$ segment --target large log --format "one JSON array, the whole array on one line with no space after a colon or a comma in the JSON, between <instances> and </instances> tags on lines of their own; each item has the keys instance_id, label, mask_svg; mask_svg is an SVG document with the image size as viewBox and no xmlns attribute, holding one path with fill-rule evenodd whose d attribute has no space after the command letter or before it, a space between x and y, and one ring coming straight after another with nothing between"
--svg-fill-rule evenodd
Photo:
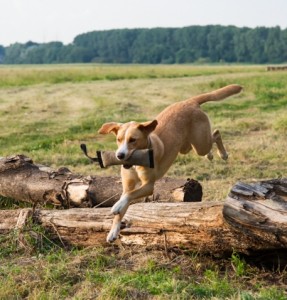
<instances>
[{"instance_id":1,"label":"large log","mask_svg":"<svg viewBox=\"0 0 287 300\"><path fill-rule=\"evenodd\" d=\"M224 223L222 216L223 203L219 202L213 203L140 203L131 205L125 217L121 234L121 242L125 245L135 244L139 245L163 247L180 247L205 253L224 253L236 245L241 249L242 245L238 241L238 235L234 236L227 226ZM36 210L33 217L34 221L42 225L50 234L54 238L60 238L63 243L78 246L85 246L106 245L106 236L110 228L113 217L110 212L110 208L100 208L96 209L82 208L73 208L66 210ZM0 218L3 220L0 226L0 232L6 232L15 228L17 224L22 223L23 215L28 216L32 214L32 209L16 210L14 211L0 211Z\"/></svg>"},{"instance_id":2,"label":"large log","mask_svg":"<svg viewBox=\"0 0 287 300\"><path fill-rule=\"evenodd\" d=\"M250 184L237 183L232 189L226 202L174 203L138 203L130 206L126 214L120 239L123 245L138 245L162 247L166 248L173 247L204 253L209 253L221 255L229 254L233 251L249 254L259 251L267 250L272 251L280 249L287 249L287 179L282 179ZM113 220L109 208L90 209L86 208L75 208L67 210L36 210L34 214L34 221L42 225L54 238L60 238L63 243L80 246L106 245L106 235ZM21 211L0 211L0 219L3 220L0 226L0 232L9 231L17 225L23 224L23 216L28 216L27 210Z\"/></svg>"},{"instance_id":3,"label":"large log","mask_svg":"<svg viewBox=\"0 0 287 300\"><path fill-rule=\"evenodd\" d=\"M243 236L247 236L255 242L258 248L274 249L287 248L287 178L285 178L248 184L239 182L232 188L225 202L223 213L225 219L232 228Z\"/></svg>"},{"instance_id":4,"label":"large log","mask_svg":"<svg viewBox=\"0 0 287 300\"><path fill-rule=\"evenodd\" d=\"M96 206L111 207L119 198L122 191L121 181L119 177L84 176L73 173L66 168L62 168L55 170L46 166L36 164L28 157L20 155L3 158L0 158L0 195L17 200L31 203L35 206L50 203L56 206L65 208L74 207L91 207ZM186 180L178 179L164 178L156 183L153 200L162 201L178 201L201 200L200 194L195 200L189 191L194 189Z\"/></svg>"}]
</instances>

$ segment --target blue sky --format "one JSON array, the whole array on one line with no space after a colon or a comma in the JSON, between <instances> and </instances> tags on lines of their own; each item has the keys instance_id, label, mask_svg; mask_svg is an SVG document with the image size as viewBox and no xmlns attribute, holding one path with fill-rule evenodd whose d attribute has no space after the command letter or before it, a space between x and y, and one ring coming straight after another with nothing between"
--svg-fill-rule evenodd
<instances>
[{"instance_id":1,"label":"blue sky","mask_svg":"<svg viewBox=\"0 0 287 300\"><path fill-rule=\"evenodd\" d=\"M66 44L71 43L76 35L86 32L96 30L123 28L180 27L194 25L204 25L213 24L243 26L251 27L264 26L268 27L279 26L283 29L287 28L287 0L186 0L83 0L79 1L71 0L0 0L0 45L7 46L16 42L24 43L31 40L40 43L54 41L61 41Z\"/></svg>"}]
</instances>

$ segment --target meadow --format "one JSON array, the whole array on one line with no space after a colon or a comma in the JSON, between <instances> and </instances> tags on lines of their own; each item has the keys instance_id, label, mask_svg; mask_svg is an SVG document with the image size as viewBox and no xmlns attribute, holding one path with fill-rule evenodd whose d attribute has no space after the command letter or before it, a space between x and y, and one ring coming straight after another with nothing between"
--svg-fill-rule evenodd
<instances>
[{"instance_id":1,"label":"meadow","mask_svg":"<svg viewBox=\"0 0 287 300\"><path fill-rule=\"evenodd\" d=\"M119 175L119 167L102 170L88 162L80 150L80 143L85 142L91 151L116 148L114 136L101 136L96 133L102 123L109 121L125 122L131 120L140 121L151 120L165 107L174 102L233 83L241 84L245 88L241 94L220 102L203 104L203 109L209 116L214 129L220 130L229 155L228 161L223 161L216 156L212 162L192 154L180 155L169 171L167 176L197 179L203 185L204 201L219 200L224 201L232 185L239 180L249 182L256 180L286 177L287 163L286 155L287 143L287 77L285 72L266 72L265 66L240 65L215 65L211 66L185 65L90 65L0 66L0 156L23 154L42 164L54 167L66 166L73 172L88 175ZM49 235L32 223L25 234L30 246L25 248L20 248L13 233L0 237L0 299L212 299L287 299L287 272L279 268L270 270L246 261L236 253L226 258L204 257L196 253L178 253L171 249L168 257L162 249L124 248L112 245L104 249L66 249L58 242L49 240ZM0 208L16 208L17 204L11 204L11 199L0 198Z\"/></svg>"}]
</instances>

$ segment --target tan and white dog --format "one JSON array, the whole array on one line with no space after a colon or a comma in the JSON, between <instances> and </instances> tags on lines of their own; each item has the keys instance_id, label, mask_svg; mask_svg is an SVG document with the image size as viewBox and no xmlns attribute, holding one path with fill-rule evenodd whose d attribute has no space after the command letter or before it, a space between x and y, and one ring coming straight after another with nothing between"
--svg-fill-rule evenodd
<instances>
[{"instance_id":1,"label":"tan and white dog","mask_svg":"<svg viewBox=\"0 0 287 300\"><path fill-rule=\"evenodd\" d=\"M122 124L113 122L103 124L98 133L103 134L112 133L116 135L118 148L116 152L117 159L124 161L128 159L135 149L140 149L153 148L155 167L149 168L138 166L127 169L123 166L121 169L123 192L120 198L112 208L112 212L115 216L113 222L112 227L107 237L107 242L112 242L117 238L120 231L121 221L128 208L131 201L153 194L154 185L156 180L160 179L167 171L179 153L186 154L192 149L200 156L207 156L210 161L213 157L211 150L214 142L217 146L219 155L222 159L227 160L228 156L221 139L220 131L216 130L212 133L210 123L207 115L201 110L200 105L209 101L217 101L238 93L243 89L240 85L232 84L212 92L193 97L184 101L175 103L169 106L158 115L155 120L142 123L130 122Z\"/></svg>"}]
</instances>

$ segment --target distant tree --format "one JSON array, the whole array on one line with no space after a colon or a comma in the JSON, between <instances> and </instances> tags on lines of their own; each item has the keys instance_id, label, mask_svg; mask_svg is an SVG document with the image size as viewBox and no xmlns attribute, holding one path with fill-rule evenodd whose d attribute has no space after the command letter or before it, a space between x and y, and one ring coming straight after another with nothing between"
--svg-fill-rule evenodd
<instances>
[{"instance_id":1,"label":"distant tree","mask_svg":"<svg viewBox=\"0 0 287 300\"><path fill-rule=\"evenodd\" d=\"M15 43L6 48L5 49L5 54L4 61L2 61L6 64L18 64L22 63L22 54L25 49L24 45L19 43Z\"/></svg>"},{"instance_id":2,"label":"distant tree","mask_svg":"<svg viewBox=\"0 0 287 300\"><path fill-rule=\"evenodd\" d=\"M75 46L70 44L69 45L63 46L60 50L58 56L58 61L62 63L71 63L75 62L72 58L72 53Z\"/></svg>"},{"instance_id":3,"label":"distant tree","mask_svg":"<svg viewBox=\"0 0 287 300\"><path fill-rule=\"evenodd\" d=\"M51 43L44 44L45 48L45 50L43 54L43 59L44 63L48 64L51 63L57 63L62 61L59 58L61 50L64 46L63 43L59 42L49 42Z\"/></svg>"},{"instance_id":4,"label":"distant tree","mask_svg":"<svg viewBox=\"0 0 287 300\"><path fill-rule=\"evenodd\" d=\"M26 49L23 53L23 58L22 63L35 64L41 64L45 63L44 56L45 58L46 47L44 44L43 45L35 46L34 46L27 48Z\"/></svg>"},{"instance_id":5,"label":"distant tree","mask_svg":"<svg viewBox=\"0 0 287 300\"><path fill-rule=\"evenodd\" d=\"M237 34L238 36L239 29L233 26L211 26L208 34L207 39L208 48L209 52L208 56L212 62L219 62L223 61L228 62L235 62L237 58L236 57L236 50L235 46L236 40Z\"/></svg>"},{"instance_id":6,"label":"distant tree","mask_svg":"<svg viewBox=\"0 0 287 300\"><path fill-rule=\"evenodd\" d=\"M266 41L264 47L264 53L268 62L275 63L280 63L284 61L284 56L282 56L283 53L287 51L286 46L284 43L281 33L280 27L277 27L273 28L269 28L267 34ZM285 50L284 48L285 45Z\"/></svg>"},{"instance_id":7,"label":"distant tree","mask_svg":"<svg viewBox=\"0 0 287 300\"><path fill-rule=\"evenodd\" d=\"M190 49L182 48L176 52L175 58L175 62L179 64L186 63L191 63L195 61L195 56L194 51Z\"/></svg>"},{"instance_id":8,"label":"distant tree","mask_svg":"<svg viewBox=\"0 0 287 300\"><path fill-rule=\"evenodd\" d=\"M4 46L0 45L0 64L2 64L4 59L5 54L5 50Z\"/></svg>"},{"instance_id":9,"label":"distant tree","mask_svg":"<svg viewBox=\"0 0 287 300\"><path fill-rule=\"evenodd\" d=\"M234 47L235 61L238 62L251 62L251 56L249 50L247 46L247 33L250 29L246 27L243 28L239 29L238 29L234 37Z\"/></svg>"},{"instance_id":10,"label":"distant tree","mask_svg":"<svg viewBox=\"0 0 287 300\"><path fill-rule=\"evenodd\" d=\"M281 35L283 51L282 56L283 56L282 59L283 62L287 62L287 27L286 29L282 31Z\"/></svg>"},{"instance_id":11,"label":"distant tree","mask_svg":"<svg viewBox=\"0 0 287 300\"><path fill-rule=\"evenodd\" d=\"M65 62L77 63L84 62L82 63L87 63L92 62L93 58L93 51L83 47L75 46L71 46L67 49L70 49L68 57L65 60Z\"/></svg>"},{"instance_id":12,"label":"distant tree","mask_svg":"<svg viewBox=\"0 0 287 300\"><path fill-rule=\"evenodd\" d=\"M253 29L245 27L241 28L230 26L209 25L207 26L192 26L180 28L125 29L98 31L86 33L76 36L72 44L64 45L60 42L55 42L40 44L30 41L24 44L16 43L4 49L0 47L0 62L9 64L34 63L71 63L80 62L87 63L91 62L106 63L149 63L153 64L170 63L213 62L219 62L276 63L287 61L287 29L283 30L278 27L271 28L259 27Z\"/></svg>"},{"instance_id":13,"label":"distant tree","mask_svg":"<svg viewBox=\"0 0 287 300\"><path fill-rule=\"evenodd\" d=\"M30 48L31 47L37 46L41 45L38 43L36 43L32 41L29 41L23 45L25 49L26 48Z\"/></svg>"},{"instance_id":14,"label":"distant tree","mask_svg":"<svg viewBox=\"0 0 287 300\"><path fill-rule=\"evenodd\" d=\"M264 27L258 27L250 31L249 29L247 33L246 34L246 43L249 54L250 60L250 62L255 63L263 63L267 62L267 59L265 53L265 45L268 33L268 29Z\"/></svg>"}]
</instances>

